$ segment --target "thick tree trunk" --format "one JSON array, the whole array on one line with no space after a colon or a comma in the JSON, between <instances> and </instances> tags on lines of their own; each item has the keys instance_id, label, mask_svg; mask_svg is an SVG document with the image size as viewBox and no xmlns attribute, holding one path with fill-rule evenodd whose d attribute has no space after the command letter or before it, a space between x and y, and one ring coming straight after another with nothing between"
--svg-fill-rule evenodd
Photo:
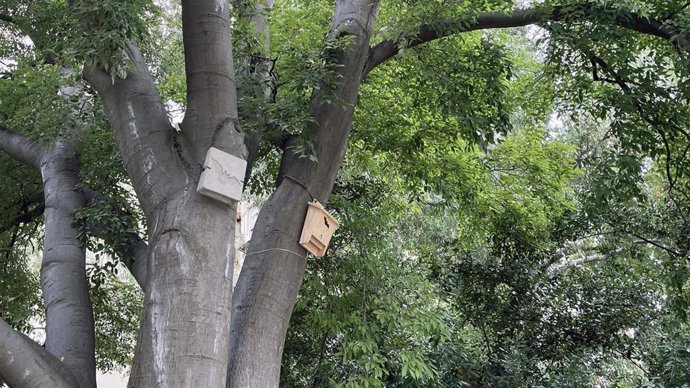
<instances>
[{"instance_id":1,"label":"thick tree trunk","mask_svg":"<svg viewBox=\"0 0 690 388\"><path fill-rule=\"evenodd\" d=\"M231 331L231 356L228 368L228 387L278 387L284 340L291 313L304 272L307 253L298 243L301 227L310 197L303 188L286 180L264 205L259 214L250 244L235 292L247 297L234 301L233 316Z\"/></svg>"},{"instance_id":2,"label":"thick tree trunk","mask_svg":"<svg viewBox=\"0 0 690 388\"><path fill-rule=\"evenodd\" d=\"M94 319L85 269L85 249L80 243L78 237L79 231L72 221L73 213L84 205L84 198L79 186L79 163L78 156L65 140L58 139L53 147L47 151L40 166L44 186L45 200L45 228L44 251L41 269L41 285L46 311L46 350L61 360L77 379L80 387L96 387Z\"/></svg>"},{"instance_id":3,"label":"thick tree trunk","mask_svg":"<svg viewBox=\"0 0 690 388\"><path fill-rule=\"evenodd\" d=\"M0 127L0 149L19 161L33 167L41 173L43 184L45 230L41 271L41 287L46 309L46 341L43 349L26 336L12 331L4 322L0 322L0 332L4 338L1 342L4 354L0 355L0 367L8 383L17 387L51 386L96 387L95 339L93 314L85 268L85 249L79 241L80 231L73 221L73 213L84 206L85 201L80 183L80 165L77 151L68 139L58 138L52 146L46 150L24 137L4 127Z\"/></svg>"},{"instance_id":4,"label":"thick tree trunk","mask_svg":"<svg viewBox=\"0 0 690 388\"><path fill-rule=\"evenodd\" d=\"M150 232L148 280L136 357L129 383L130 387L219 387L224 385L228 351L228 339L233 268L235 211L234 207L197 195L191 183L183 193L166 203L150 220Z\"/></svg>"},{"instance_id":5,"label":"thick tree trunk","mask_svg":"<svg viewBox=\"0 0 690 388\"><path fill-rule=\"evenodd\" d=\"M281 362L286 331L306 265L306 252L298 243L308 203L314 197L324 204L328 199L345 152L363 68L367 56L369 39L378 9L378 2L370 0L338 1L329 37L352 39L349 47L340 52L334 52L333 69L341 75L340 84L333 92L324 87L312 97L312 111L316 121L306 129L314 138L318 164L294 155L290 148L286 148L281 165L278 188L260 211L241 273L235 291L231 331L231 352L228 367L228 388L243 388L277 387L279 383ZM334 104L324 103L328 99L338 102ZM334 96L323 94L332 92Z\"/></svg>"},{"instance_id":6,"label":"thick tree trunk","mask_svg":"<svg viewBox=\"0 0 690 388\"><path fill-rule=\"evenodd\" d=\"M165 108L161 101L153 79L137 47L131 43L129 52L134 68L125 79L115 79L114 83L109 75L98 69L88 68L83 71L84 77L98 92L102 100L128 175L144 213L148 219L160 204L183 189L186 179L180 158L180 150L176 145L176 131L169 122Z\"/></svg>"},{"instance_id":7,"label":"thick tree trunk","mask_svg":"<svg viewBox=\"0 0 690 388\"><path fill-rule=\"evenodd\" d=\"M188 103L180 134L170 126L150 75L135 46L131 45L130 50L136 69L123 80L109 81L109 77L99 70L87 69L85 76L99 91L104 101L128 173L147 219L149 240L146 276L144 308L135 358L129 383L131 387L219 387L225 384L228 353L234 250L235 206L230 206L197 194L196 190L207 150L212 146L239 157L246 157L244 138L238 127L230 29L227 2L211 0L197 0L182 2Z\"/></svg>"}]
</instances>

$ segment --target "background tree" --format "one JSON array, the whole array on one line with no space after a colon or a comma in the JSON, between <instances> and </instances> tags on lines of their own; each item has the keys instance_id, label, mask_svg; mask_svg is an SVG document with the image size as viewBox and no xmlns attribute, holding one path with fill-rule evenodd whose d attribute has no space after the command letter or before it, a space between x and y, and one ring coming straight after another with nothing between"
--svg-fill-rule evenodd
<instances>
[{"instance_id":1,"label":"background tree","mask_svg":"<svg viewBox=\"0 0 690 388\"><path fill-rule=\"evenodd\" d=\"M645 155L662 166L673 194L682 189L686 113L687 46L687 9L677 2L568 3L548 2L523 10L508 1L474 3L349 0L297 4L273 1L232 3L212 1L183 1L180 13L184 59L157 55L155 37L179 26L147 2L39 1L28 3L3 0L3 57L11 58L3 84L0 150L33 171L30 179L14 180L7 233L15 274L22 274L22 252L36 235L30 224L43 222L41 284L46 323L45 349L1 322L0 374L11 386L95 386L96 332L92 306L103 294L90 293L86 267L86 248L118 255L144 290L144 302L129 386L211 386L252 387L277 385L288 323L307 264L306 251L297 244L308 200L329 201L349 144L398 169L401 191L448 201L445 211L465 209L454 218L463 233L440 242L444 252L419 252L427 261L407 285L390 278L380 290L397 290L424 319L407 318L401 328L393 324L395 300L383 299L373 312L362 307L359 321L349 320L356 341L336 348L346 362L341 377L365 363L357 381L380 384L390 375L390 385L452 381L465 370L434 371L426 360L437 354L434 347L401 343L407 331L415 329L418 345L454 337L467 326L448 329L442 312L420 304L438 290L455 295L442 303L451 318L460 312L474 319L469 337L486 344L489 370L469 373L476 383L523 384L536 377L509 368L515 348L528 366L543 365L521 346L530 343L540 355L562 354L583 344L574 331L584 331L596 346L614 348L611 339L626 323L644 321L647 307L660 298L619 289L622 296L642 302L632 313L623 306L602 311L582 278L549 287L550 272L571 272L551 267L551 252L584 238L582 230L604 229L602 218L579 217L579 230L564 221L580 201L567 187L574 176L565 147L547 141L544 125L552 106L568 108L567 103L601 120L612 119L609 155L599 170L620 177L609 199L630 208L636 199ZM232 291L235 208L195 193L207 149L212 146L257 164L251 186L270 194L261 208L237 287ZM476 30L525 26L533 23L545 27L546 84L537 87L549 93L535 107L520 103L506 91L508 79L527 92L536 80L513 74L510 44L489 33L457 36ZM645 249L665 249L678 301L685 297L687 263L682 248L645 235ZM333 255L365 255L372 238L349 222L353 242L335 246ZM400 265L367 268L360 279L404 273L418 267L413 259ZM525 322L541 321L547 327L566 323L562 332L507 326L509 311ZM585 317L604 317L610 326L588 328L589 320L565 315L562 306L575 303ZM368 199L385 221L400 195ZM184 120L175 126L167 115L170 101L184 106ZM114 264L92 270L91 283L100 287ZM14 306L16 327L34 303L23 300ZM391 260L394 238L381 242L377 256ZM434 84L431 63L445 67L444 82ZM394 94L403 80L418 87L418 93ZM376 67L401 54L403 63L393 68ZM357 105L368 115L351 131ZM615 222L610 228L630 234L633 224ZM440 360L437 365L455 365L476 358L470 354L463 360ZM347 193L358 180L342 177L343 193ZM371 177L363 186L375 192L381 178ZM609 204L595 197L589 209L600 210ZM388 341L372 341L381 330L392 333ZM364 96L390 102L367 107ZM462 56L455 58L438 49L452 46ZM605 243L596 239L596 249L609 258ZM646 279L632 276L622 284L638 285ZM366 75L376 88L359 90ZM318 365L313 382L325 381ZM365 162L355 176L376 165ZM371 356L378 348L395 354ZM336 328L318 338L334 338ZM367 290L354 296L367 301ZM493 142L509 139L492 151ZM142 224L147 237L137 236Z\"/></svg>"}]
</instances>

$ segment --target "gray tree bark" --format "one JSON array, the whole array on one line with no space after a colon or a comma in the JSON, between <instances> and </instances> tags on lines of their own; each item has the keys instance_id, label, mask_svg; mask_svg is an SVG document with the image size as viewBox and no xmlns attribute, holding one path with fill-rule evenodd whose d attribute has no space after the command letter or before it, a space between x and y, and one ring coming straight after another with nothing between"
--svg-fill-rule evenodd
<instances>
[{"instance_id":1,"label":"gray tree bark","mask_svg":"<svg viewBox=\"0 0 690 388\"><path fill-rule=\"evenodd\" d=\"M312 195L326 204L344 156L365 60L368 52L369 40L378 9L378 0L337 1L329 37L334 39L343 38L351 39L349 46L342 51L332 53L334 58L333 69L337 69L341 77L338 87L332 92L325 87L312 96L312 112L316 120L305 129L313 136L318 164L296 156L289 148L284 151L278 187L260 211L241 273L235 291L231 329L231 354L228 366L228 387L278 387L284 341L290 317L306 265L306 252L298 243L307 207ZM323 93L333 93L336 104L324 104Z\"/></svg>"},{"instance_id":2,"label":"gray tree bark","mask_svg":"<svg viewBox=\"0 0 690 388\"><path fill-rule=\"evenodd\" d=\"M11 387L69 388L79 387L78 382L61 362L31 339L11 328L4 320L0 319L0 372L0 377Z\"/></svg>"},{"instance_id":3,"label":"gray tree bark","mask_svg":"<svg viewBox=\"0 0 690 388\"><path fill-rule=\"evenodd\" d=\"M187 111L178 134L170 125L150 75L135 45L129 49L137 69L124 79L111 83L107 75L96 69L86 69L85 76L97 89L103 99L126 167L147 219L149 240L144 308L136 354L129 385L133 387L216 387L225 385L227 364L234 249L235 207L198 195L196 191L206 152L211 146L245 159L244 135L237 124L237 113L228 6L227 2L206 1L183 1L182 9L187 81Z\"/></svg>"},{"instance_id":4,"label":"gray tree bark","mask_svg":"<svg viewBox=\"0 0 690 388\"><path fill-rule=\"evenodd\" d=\"M85 249L78 239L79 231L72 221L73 213L84 206L84 198L79 186L79 161L77 151L66 141L60 138L45 154L40 168L43 179L45 208L45 226L44 249L41 271L41 285L46 311L46 350L60 359L76 378L80 387L96 387L94 319L85 268Z\"/></svg>"},{"instance_id":5,"label":"gray tree bark","mask_svg":"<svg viewBox=\"0 0 690 388\"><path fill-rule=\"evenodd\" d=\"M46 312L46 337L45 350L61 361L63 367L80 387L95 387L95 339L93 315L85 269L85 251L78 239L79 232L72 222L73 212L84 206L84 199L79 186L79 163L77 150L69 145L69 141L60 138L46 151L26 138L4 127L0 127L0 149L18 161L34 167L41 173L44 188L45 218L45 231L41 269L41 286ZM16 387L33 386L30 380L18 379ZM7 364L13 357L5 354L0 356ZM43 361L49 360L41 355Z\"/></svg>"}]
</instances>

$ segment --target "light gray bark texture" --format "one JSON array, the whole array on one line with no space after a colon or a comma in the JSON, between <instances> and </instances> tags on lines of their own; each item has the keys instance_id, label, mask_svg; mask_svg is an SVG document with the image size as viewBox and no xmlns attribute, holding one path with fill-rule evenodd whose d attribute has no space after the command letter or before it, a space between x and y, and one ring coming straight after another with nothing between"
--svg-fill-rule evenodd
<instances>
[{"instance_id":1,"label":"light gray bark texture","mask_svg":"<svg viewBox=\"0 0 690 388\"><path fill-rule=\"evenodd\" d=\"M70 388L79 387L78 383L64 365L56 358L29 338L10 327L4 320L0 319L0 372L0 376L9 387L30 388Z\"/></svg>"},{"instance_id":2,"label":"light gray bark texture","mask_svg":"<svg viewBox=\"0 0 690 388\"><path fill-rule=\"evenodd\" d=\"M41 286L46 312L46 350L61 360L77 379L80 387L95 387L95 339L93 314L85 268L85 249L78 240L79 231L72 221L74 212L84 206L84 198L79 186L79 164L78 155L68 142L58 139L52 148L47 151L40 165L41 174L43 178L45 209L45 226L44 249L41 271Z\"/></svg>"},{"instance_id":3,"label":"light gray bark texture","mask_svg":"<svg viewBox=\"0 0 690 388\"><path fill-rule=\"evenodd\" d=\"M285 151L282 162L279 186L260 211L233 299L233 310L231 330L231 353L228 368L228 388L278 387L285 334L306 264L306 252L298 243L308 203L313 195L324 204L327 200L344 156L364 63L367 57L369 39L378 8L378 2L367 0L354 1L338 1L329 35L333 38L352 39L348 48L335 54L336 60L332 67L338 70L342 78L334 93L337 104L330 105L322 103L324 95L314 94L312 104L312 112L316 120L307 129L314 137L318 164L296 156L289 148Z\"/></svg>"},{"instance_id":4,"label":"light gray bark texture","mask_svg":"<svg viewBox=\"0 0 690 388\"><path fill-rule=\"evenodd\" d=\"M18 134L8 128L0 125L0 150L6 153L13 159L39 170L42 157L42 152L41 148L21 135Z\"/></svg>"},{"instance_id":5,"label":"light gray bark texture","mask_svg":"<svg viewBox=\"0 0 690 388\"><path fill-rule=\"evenodd\" d=\"M0 128L0 148L15 159L37 169L42 176L45 208L45 234L43 244L43 256L41 264L41 286L46 312L46 335L45 350L32 355L31 346L25 345L26 357L32 356L33 362L27 361L27 366L47 365L59 375L45 375L27 368L25 372L34 377L18 377L10 367L19 349L13 353L9 345L6 353L0 355L0 364L4 363L7 368L1 368L3 374L14 387L31 387L43 384L59 386L68 382L71 386L96 387L95 345L94 322L85 269L85 251L78 238L79 231L73 223L73 213L84 206L85 201L79 183L79 160L77 151L67 140L60 138L48 149L44 149L22 136L6 128ZM17 345L27 342L36 343L25 337L8 335L6 340Z\"/></svg>"},{"instance_id":6,"label":"light gray bark texture","mask_svg":"<svg viewBox=\"0 0 690 388\"><path fill-rule=\"evenodd\" d=\"M129 48L137 69L124 79L111 83L108 76L98 70L86 69L85 76L98 90L103 99L126 167L147 219L149 243L148 248L144 307L135 359L129 383L131 387L218 387L225 385L228 353L231 296L233 275L235 208L198 194L196 190L206 151L212 146L239 157L246 158L244 138L238 127L230 29L227 1L182 1L184 39L188 97L187 111L181 126L183 132L177 133L169 123L152 79L135 46Z\"/></svg>"}]
</instances>

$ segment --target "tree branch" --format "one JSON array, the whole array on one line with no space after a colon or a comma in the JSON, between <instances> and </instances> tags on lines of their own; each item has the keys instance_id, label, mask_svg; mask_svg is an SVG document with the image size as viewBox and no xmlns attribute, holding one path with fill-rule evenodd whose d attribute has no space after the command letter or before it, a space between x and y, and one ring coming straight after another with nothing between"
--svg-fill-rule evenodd
<instances>
[{"instance_id":1,"label":"tree branch","mask_svg":"<svg viewBox=\"0 0 690 388\"><path fill-rule=\"evenodd\" d=\"M8 214L9 210L18 206L20 213L15 216L10 220L7 221L0 229L0 233L3 233L8 230L21 224L35 221L38 217L42 215L45 209L44 202L44 195L43 191L39 191L23 198L17 203L6 206L3 212L0 212L0 214Z\"/></svg>"},{"instance_id":2,"label":"tree branch","mask_svg":"<svg viewBox=\"0 0 690 388\"><path fill-rule=\"evenodd\" d=\"M3 151L16 160L37 170L39 170L43 154L42 148L27 138L0 124L0 151Z\"/></svg>"},{"instance_id":3,"label":"tree branch","mask_svg":"<svg viewBox=\"0 0 690 388\"><path fill-rule=\"evenodd\" d=\"M129 177L141 203L143 211L149 216L151 212L162 200L181 190L185 182L183 165L191 166L193 163L182 159L181 149L175 141L176 133L168 119L167 114L147 66L137 46L130 42L128 50L134 69L128 73L126 79L114 78L100 69L86 67L83 72L83 78L96 89L103 102Z\"/></svg>"},{"instance_id":4,"label":"tree branch","mask_svg":"<svg viewBox=\"0 0 690 388\"><path fill-rule=\"evenodd\" d=\"M237 99L233 58L229 10L227 1L206 0L182 0L183 39L185 56L185 68L187 87L187 109L181 126L183 133L190 141L193 152L203 156L208 148L212 146L246 159L246 149L244 145L244 137L238 125Z\"/></svg>"},{"instance_id":5,"label":"tree branch","mask_svg":"<svg viewBox=\"0 0 690 388\"><path fill-rule=\"evenodd\" d=\"M555 277L566 271L568 268L573 267L580 266L584 264L603 261L607 259L607 255L599 254L594 254L575 259L573 259L566 262L558 265L553 268L553 272L552 277Z\"/></svg>"},{"instance_id":6,"label":"tree branch","mask_svg":"<svg viewBox=\"0 0 690 388\"><path fill-rule=\"evenodd\" d=\"M654 246L660 249L665 251L675 257L682 257L681 253L676 249L672 247L667 246L659 241L653 239L647 238L639 234L625 228L625 226L619 227L610 222L605 222L612 228L618 231L629 235L635 237L641 241L633 241L638 244L642 242Z\"/></svg>"},{"instance_id":7,"label":"tree branch","mask_svg":"<svg viewBox=\"0 0 690 388\"><path fill-rule=\"evenodd\" d=\"M369 48L369 40L379 7L379 1L367 0L337 1L328 37L343 42L345 47L331 47L326 49L328 71L338 77L337 86L324 83L312 93L312 113L314 120L306 124L305 132L314 138L314 151L319 163L297 156L292 149L285 149L280 167L281 174L291 179L284 179L263 206L258 216L237 285L233 293L230 342L230 356L228 364L228 387L278 386L282 348L291 312L295 302L306 264L306 250L298 244L300 231L294 225L303 221L308 201L313 197L326 204L343 159L362 76ZM256 365L270 365L257 373ZM331 105L324 101L338 101Z\"/></svg>"},{"instance_id":8,"label":"tree branch","mask_svg":"<svg viewBox=\"0 0 690 388\"><path fill-rule=\"evenodd\" d=\"M45 207L43 203L39 203L34 208L26 210L21 213L14 218L12 224L17 225L24 223L28 223L32 222L42 215L45 211Z\"/></svg>"},{"instance_id":9,"label":"tree branch","mask_svg":"<svg viewBox=\"0 0 690 388\"><path fill-rule=\"evenodd\" d=\"M640 235L631 232L627 232L643 241L645 243L651 245L667 252L676 257L681 257L682 255L676 250L663 244L662 243L655 240L648 239Z\"/></svg>"},{"instance_id":10,"label":"tree branch","mask_svg":"<svg viewBox=\"0 0 690 388\"><path fill-rule=\"evenodd\" d=\"M39 387L46 387L73 388L78 386L77 381L58 359L25 335L15 330L0 318L0 374L7 384L12 387L22 388Z\"/></svg>"},{"instance_id":11,"label":"tree branch","mask_svg":"<svg viewBox=\"0 0 690 388\"><path fill-rule=\"evenodd\" d=\"M591 52L587 51L585 53L590 59L592 65L593 77L594 81L606 82L616 85L622 90L624 94L631 98L636 110L640 116L660 137L664 146L665 154L665 169L666 175L669 185L669 196L674 203L676 203L676 199L672 192L679 191L687 198L687 194L675 186L679 176L673 176L672 169L672 153L668 135L662 128L669 126L674 130L682 134L688 143L680 159L676 164L682 163L690 147L690 133L686 130L675 124L667 120L663 120L652 113L648 114L639 97L629 85L630 83L609 66L605 60ZM601 77L598 72L598 66L613 78L613 79ZM685 220L684 214L681 211L680 216Z\"/></svg>"},{"instance_id":12,"label":"tree branch","mask_svg":"<svg viewBox=\"0 0 690 388\"><path fill-rule=\"evenodd\" d=\"M118 237L108 232L108 229L100 225L89 221L87 228L94 236L103 240L107 244L115 248L115 252L122 258L123 262L138 283L142 290L145 290L147 270L148 244L136 233L127 233L125 237L126 243L118 242L113 241ZM97 192L89 189L84 189L84 196L88 205L99 202L103 202L107 204L115 215L125 216L129 215L115 203Z\"/></svg>"},{"instance_id":13,"label":"tree branch","mask_svg":"<svg viewBox=\"0 0 690 388\"><path fill-rule=\"evenodd\" d=\"M398 54L402 49L415 47L431 41L464 32L487 29L493 29L517 27L567 19L569 14L564 7L540 7L515 11L511 13L483 13L478 15L440 21L435 23L421 25L417 28L405 34L397 40L385 40L370 49L369 58L363 70L364 75L368 74L372 69ZM655 36L665 39L672 43L681 51L687 51L689 44L686 38L679 37L659 20L648 19L634 13L610 8L601 7L591 3L584 3L576 8L583 11L587 17L591 17L598 13L616 11L614 23L619 26L644 34Z\"/></svg>"},{"instance_id":14,"label":"tree branch","mask_svg":"<svg viewBox=\"0 0 690 388\"><path fill-rule=\"evenodd\" d=\"M95 339L93 313L85 267L86 261L84 248L80 241L80 230L73 222L73 214L85 205L83 194L77 189L80 185L80 167L78 151L73 142L59 137L47 152L45 162L41 164L45 206L43 250L40 275L42 295L46 312L46 336L45 349L60 359L78 381L80 386L89 387L96 385Z\"/></svg>"}]
</instances>

